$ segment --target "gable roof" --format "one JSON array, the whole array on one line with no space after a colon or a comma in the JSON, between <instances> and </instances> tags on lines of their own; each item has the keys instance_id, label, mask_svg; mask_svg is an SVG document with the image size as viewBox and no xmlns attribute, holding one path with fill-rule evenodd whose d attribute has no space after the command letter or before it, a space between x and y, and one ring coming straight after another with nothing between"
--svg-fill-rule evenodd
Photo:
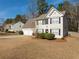
<instances>
[{"instance_id":1,"label":"gable roof","mask_svg":"<svg viewBox=\"0 0 79 59\"><path fill-rule=\"evenodd\" d=\"M33 20L29 20L24 24L23 28L35 28L35 20L31 19Z\"/></svg>"},{"instance_id":2,"label":"gable roof","mask_svg":"<svg viewBox=\"0 0 79 59\"><path fill-rule=\"evenodd\" d=\"M42 14L42 15L36 18L36 20L42 20L40 19L44 20L42 19L47 19L47 16L46 18L47 14Z\"/></svg>"},{"instance_id":3,"label":"gable roof","mask_svg":"<svg viewBox=\"0 0 79 59\"><path fill-rule=\"evenodd\" d=\"M50 9L47 14L47 17L50 17L54 12L57 13L56 16L61 15L59 16L64 16L65 15L65 11L59 11L55 8L54 7L50 8ZM55 15L54 14L54 16L55 16Z\"/></svg>"},{"instance_id":4,"label":"gable roof","mask_svg":"<svg viewBox=\"0 0 79 59\"><path fill-rule=\"evenodd\" d=\"M65 15L65 11L59 11L55 8L54 7L50 8L48 12L46 14L42 14L42 15L36 18L36 20L41 20L49 18L48 15L52 14L53 11L55 11L59 14L63 16Z\"/></svg>"}]
</instances>

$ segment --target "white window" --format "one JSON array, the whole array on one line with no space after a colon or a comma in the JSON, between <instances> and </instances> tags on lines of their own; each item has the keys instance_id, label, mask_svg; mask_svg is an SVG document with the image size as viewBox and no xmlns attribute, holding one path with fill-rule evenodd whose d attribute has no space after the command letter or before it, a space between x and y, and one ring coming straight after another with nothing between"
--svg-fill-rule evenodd
<instances>
[{"instance_id":1,"label":"white window","mask_svg":"<svg viewBox=\"0 0 79 59\"><path fill-rule=\"evenodd\" d=\"M55 18L50 18L50 24L56 23L57 24L61 23L61 18L59 17Z\"/></svg>"},{"instance_id":2,"label":"white window","mask_svg":"<svg viewBox=\"0 0 79 59\"><path fill-rule=\"evenodd\" d=\"M45 19L45 24L48 24L48 19Z\"/></svg>"},{"instance_id":3,"label":"white window","mask_svg":"<svg viewBox=\"0 0 79 59\"><path fill-rule=\"evenodd\" d=\"M46 24L45 23L45 20L42 20L42 25Z\"/></svg>"},{"instance_id":4,"label":"white window","mask_svg":"<svg viewBox=\"0 0 79 59\"><path fill-rule=\"evenodd\" d=\"M50 33L52 33L56 35L60 35L61 34L61 30L59 29L50 29Z\"/></svg>"},{"instance_id":5,"label":"white window","mask_svg":"<svg viewBox=\"0 0 79 59\"><path fill-rule=\"evenodd\" d=\"M41 25L42 23L41 19L40 21L37 21L37 25Z\"/></svg>"},{"instance_id":6,"label":"white window","mask_svg":"<svg viewBox=\"0 0 79 59\"><path fill-rule=\"evenodd\" d=\"M53 29L53 33L56 35L59 35L59 30L55 29L54 31Z\"/></svg>"},{"instance_id":7,"label":"white window","mask_svg":"<svg viewBox=\"0 0 79 59\"><path fill-rule=\"evenodd\" d=\"M38 33L42 33L42 29L38 29L37 33L38 31Z\"/></svg>"},{"instance_id":8,"label":"white window","mask_svg":"<svg viewBox=\"0 0 79 59\"><path fill-rule=\"evenodd\" d=\"M59 18L54 18L52 21L52 23L57 23L58 25L59 21Z\"/></svg>"}]
</instances>

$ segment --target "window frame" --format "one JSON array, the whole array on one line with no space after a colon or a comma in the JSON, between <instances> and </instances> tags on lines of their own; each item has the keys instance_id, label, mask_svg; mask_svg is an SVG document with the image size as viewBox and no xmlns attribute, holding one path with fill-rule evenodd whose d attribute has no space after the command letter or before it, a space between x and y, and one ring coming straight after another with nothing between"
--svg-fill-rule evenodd
<instances>
[{"instance_id":1,"label":"window frame","mask_svg":"<svg viewBox=\"0 0 79 59\"><path fill-rule=\"evenodd\" d=\"M48 19L45 19L45 24L48 24Z\"/></svg>"},{"instance_id":2,"label":"window frame","mask_svg":"<svg viewBox=\"0 0 79 59\"><path fill-rule=\"evenodd\" d=\"M61 29L50 29L50 33L57 35L59 35L60 37L61 33ZM58 32L58 33L57 34L57 32Z\"/></svg>"}]
</instances>

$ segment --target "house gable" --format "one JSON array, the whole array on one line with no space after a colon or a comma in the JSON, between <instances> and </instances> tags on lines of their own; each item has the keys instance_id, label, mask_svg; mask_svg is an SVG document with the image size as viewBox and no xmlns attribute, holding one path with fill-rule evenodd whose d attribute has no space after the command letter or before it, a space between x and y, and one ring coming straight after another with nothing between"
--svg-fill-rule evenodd
<instances>
[{"instance_id":1,"label":"house gable","mask_svg":"<svg viewBox=\"0 0 79 59\"><path fill-rule=\"evenodd\" d=\"M56 9L52 7L47 14L47 17L49 18L52 17L50 18L55 17L59 17L64 15Z\"/></svg>"}]
</instances>

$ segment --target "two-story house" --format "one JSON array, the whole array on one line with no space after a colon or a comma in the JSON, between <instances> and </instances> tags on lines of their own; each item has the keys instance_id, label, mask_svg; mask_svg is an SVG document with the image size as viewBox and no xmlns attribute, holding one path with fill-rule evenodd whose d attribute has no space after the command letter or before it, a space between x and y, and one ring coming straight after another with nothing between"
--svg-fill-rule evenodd
<instances>
[{"instance_id":1,"label":"two-story house","mask_svg":"<svg viewBox=\"0 0 79 59\"><path fill-rule=\"evenodd\" d=\"M36 31L36 32L40 33L44 32L45 33L46 32L55 34L55 38L63 38L63 37L68 35L68 27L67 20L65 15L65 11L63 11L61 12L56 9L52 7L48 12L47 14L44 14L40 16L38 18L37 17L35 22L36 26L36 29L35 27Z\"/></svg>"},{"instance_id":2,"label":"two-story house","mask_svg":"<svg viewBox=\"0 0 79 59\"><path fill-rule=\"evenodd\" d=\"M63 37L68 35L68 26L66 17L65 12L66 11L63 11L61 12L56 9L52 7L48 12L48 13L42 15L36 18L34 18L30 20L27 21L22 30L23 30L24 35L29 35L30 37L33 33L37 32L38 33L43 33L47 32L50 33L55 34L55 38L63 38Z\"/></svg>"}]
</instances>

